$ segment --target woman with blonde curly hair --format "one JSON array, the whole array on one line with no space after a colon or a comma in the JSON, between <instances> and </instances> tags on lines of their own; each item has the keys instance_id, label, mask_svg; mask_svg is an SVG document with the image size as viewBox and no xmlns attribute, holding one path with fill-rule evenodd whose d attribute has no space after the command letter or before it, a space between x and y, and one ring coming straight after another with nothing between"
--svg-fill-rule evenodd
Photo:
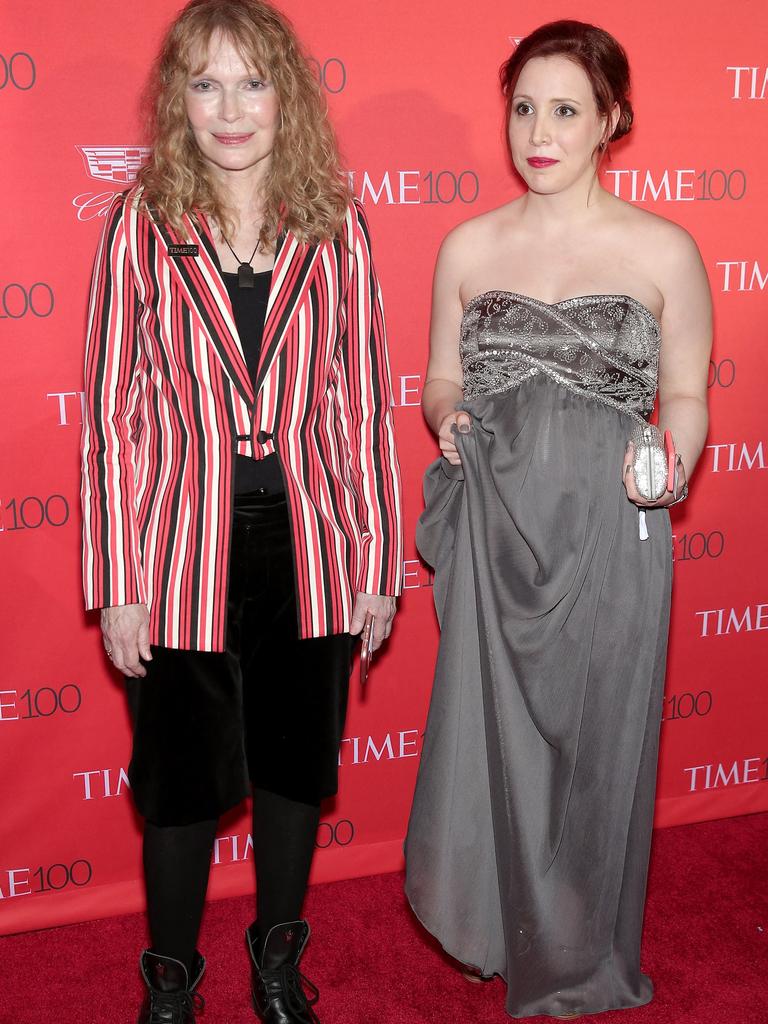
<instances>
[{"instance_id":1,"label":"woman with blonde curly hair","mask_svg":"<svg viewBox=\"0 0 768 1024\"><path fill-rule=\"evenodd\" d=\"M317 991L297 970L310 931L301 914L322 799L336 792L338 750L345 714L353 637L372 619L374 649L389 635L401 581L400 503L383 314L365 217L343 177L320 89L285 18L260 0L192 0L166 34L155 75L153 152L135 188L116 198L108 214L93 275L86 354L83 453L84 578L87 607L100 609L105 652L125 679L134 732L129 776L137 808L145 819L143 850L151 947L140 958L147 993L139 1024L188 1024L197 1013L204 962L196 947L217 820L251 792L258 917L246 934L252 969L254 1010L266 1024L312 1024Z\"/></svg>"}]
</instances>

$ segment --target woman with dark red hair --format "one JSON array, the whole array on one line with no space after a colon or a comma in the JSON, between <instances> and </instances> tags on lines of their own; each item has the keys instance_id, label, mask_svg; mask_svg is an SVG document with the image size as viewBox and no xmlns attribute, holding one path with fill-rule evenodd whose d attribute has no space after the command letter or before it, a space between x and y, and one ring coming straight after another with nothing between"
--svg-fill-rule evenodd
<instances>
[{"instance_id":1,"label":"woman with dark red hair","mask_svg":"<svg viewBox=\"0 0 768 1024\"><path fill-rule=\"evenodd\" d=\"M543 26L524 39L501 70L511 157L528 190L522 197L457 227L441 247L435 275L431 351L422 405L444 456L428 470L418 546L436 572L434 589L442 631L433 697L406 848L408 896L419 918L475 980L500 975L507 981L510 1015L567 1017L644 1004L652 998L652 983L640 970L640 948L668 631L671 572L670 505L683 499L706 436L711 314L707 279L696 245L682 228L616 198L601 186L598 173L608 145L626 135L632 126L627 58L615 38L591 25L564 20ZM642 468L664 459L663 492L650 493ZM668 452L648 423L658 395L659 424Z\"/></svg>"}]
</instances>

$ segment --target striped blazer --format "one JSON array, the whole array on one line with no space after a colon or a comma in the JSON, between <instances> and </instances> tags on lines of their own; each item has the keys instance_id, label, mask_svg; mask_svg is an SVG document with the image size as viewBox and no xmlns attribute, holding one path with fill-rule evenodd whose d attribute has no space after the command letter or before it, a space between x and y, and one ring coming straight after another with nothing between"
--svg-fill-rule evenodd
<instances>
[{"instance_id":1,"label":"striped blazer","mask_svg":"<svg viewBox=\"0 0 768 1024\"><path fill-rule=\"evenodd\" d=\"M82 498L84 545L84 589L88 609L141 602L150 608L150 642L168 647L216 651L224 648L236 452L258 459L277 451L283 471L292 529L300 636L313 637L348 630L356 591L393 595L400 592L402 567L399 473L393 435L390 382L382 304L364 213L356 200L349 208L342 238L317 245L305 244L286 231L278 242L255 386L249 375L208 223L203 216L185 218L183 237L137 212L134 190L115 198L109 210L95 262L89 303L85 369ZM168 248L185 244L198 247L190 256Z\"/></svg>"}]
</instances>

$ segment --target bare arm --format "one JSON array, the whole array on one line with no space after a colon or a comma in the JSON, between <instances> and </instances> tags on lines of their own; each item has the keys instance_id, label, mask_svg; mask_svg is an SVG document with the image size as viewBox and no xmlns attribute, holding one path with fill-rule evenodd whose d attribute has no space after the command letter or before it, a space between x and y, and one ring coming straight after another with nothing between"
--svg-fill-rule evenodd
<instances>
[{"instance_id":1,"label":"bare arm","mask_svg":"<svg viewBox=\"0 0 768 1024\"><path fill-rule=\"evenodd\" d=\"M708 424L707 397L707 381L712 342L712 314L709 284L701 257L693 240L687 234L681 241L679 254L668 265L664 291L665 304L662 319L662 341L659 383L659 424L661 431L670 429L689 480L705 443Z\"/></svg>"},{"instance_id":2,"label":"bare arm","mask_svg":"<svg viewBox=\"0 0 768 1024\"><path fill-rule=\"evenodd\" d=\"M707 380L712 341L712 317L710 289L705 269L696 244L685 232L678 230L665 249L660 286L664 299L659 378L659 429L671 431L677 452L681 456L686 480L690 479L704 445L708 426L707 395ZM624 473L629 498L639 504L667 505L674 499L669 493L654 503L644 502L635 492L631 477Z\"/></svg>"},{"instance_id":3,"label":"bare arm","mask_svg":"<svg viewBox=\"0 0 768 1024\"><path fill-rule=\"evenodd\" d=\"M426 420L438 437L443 457L456 466L460 461L453 439L452 428L454 424L463 432L469 432L471 419L467 413L457 413L455 407L463 398L462 375L459 354L459 335L463 310L460 293L462 254L461 231L448 235L440 250L436 266L433 287L430 335L430 353L422 399L422 407Z\"/></svg>"}]
</instances>

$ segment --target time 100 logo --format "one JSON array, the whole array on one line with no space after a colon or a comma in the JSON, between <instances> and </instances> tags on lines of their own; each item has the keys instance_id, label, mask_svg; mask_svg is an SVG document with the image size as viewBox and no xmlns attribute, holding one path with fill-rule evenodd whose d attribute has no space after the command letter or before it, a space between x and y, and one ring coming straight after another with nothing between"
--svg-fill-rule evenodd
<instances>
[{"instance_id":1,"label":"time 100 logo","mask_svg":"<svg viewBox=\"0 0 768 1024\"><path fill-rule=\"evenodd\" d=\"M447 205L457 202L467 205L475 203L480 195L480 182L478 174L472 170L455 171L446 169L440 170L433 169L426 172L419 170L407 170L385 171L380 174L367 171L361 172L349 171L351 187L364 203L370 202L374 205Z\"/></svg>"},{"instance_id":2,"label":"time 100 logo","mask_svg":"<svg viewBox=\"0 0 768 1024\"><path fill-rule=\"evenodd\" d=\"M11 88L21 91L27 91L33 87L36 81L37 71L34 60L29 53L17 52L7 57L0 53L0 91Z\"/></svg>"},{"instance_id":3,"label":"time 100 logo","mask_svg":"<svg viewBox=\"0 0 768 1024\"><path fill-rule=\"evenodd\" d=\"M0 319L21 319L28 315L39 318L47 318L53 313L55 304L53 289L46 282L37 282L29 286L14 282L0 286Z\"/></svg>"}]
</instances>

